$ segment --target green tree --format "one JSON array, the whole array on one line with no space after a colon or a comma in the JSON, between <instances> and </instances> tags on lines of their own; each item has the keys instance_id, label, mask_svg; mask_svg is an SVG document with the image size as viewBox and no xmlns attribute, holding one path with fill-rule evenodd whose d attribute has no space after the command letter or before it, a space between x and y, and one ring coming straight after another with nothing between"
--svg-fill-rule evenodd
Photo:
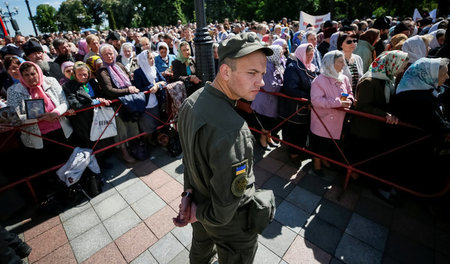
<instances>
[{"instance_id":1,"label":"green tree","mask_svg":"<svg viewBox=\"0 0 450 264\"><path fill-rule=\"evenodd\" d=\"M61 28L64 30L80 30L80 28L87 27L91 26L92 22L91 20L92 18L89 14L88 16L86 9L81 0L68 0L63 2L60 7L57 13L58 20L61 22Z\"/></svg>"},{"instance_id":2,"label":"green tree","mask_svg":"<svg viewBox=\"0 0 450 264\"><path fill-rule=\"evenodd\" d=\"M56 21L56 10L54 7L47 4L41 4L36 7L36 14L33 18L37 26L41 32L54 32L58 30L58 29L55 23Z\"/></svg>"}]
</instances>

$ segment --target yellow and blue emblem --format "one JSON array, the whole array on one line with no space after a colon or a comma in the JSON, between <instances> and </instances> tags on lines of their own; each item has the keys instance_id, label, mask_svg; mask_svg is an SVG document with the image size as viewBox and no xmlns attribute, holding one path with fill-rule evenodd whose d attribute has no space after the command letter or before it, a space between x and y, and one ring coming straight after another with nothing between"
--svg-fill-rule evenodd
<instances>
[{"instance_id":1,"label":"yellow and blue emblem","mask_svg":"<svg viewBox=\"0 0 450 264\"><path fill-rule=\"evenodd\" d=\"M233 195L240 197L243 195L248 184L247 173L248 175L248 160L245 160L241 162L232 166L234 171L234 175L235 177L232 183L231 188Z\"/></svg>"}]
</instances>

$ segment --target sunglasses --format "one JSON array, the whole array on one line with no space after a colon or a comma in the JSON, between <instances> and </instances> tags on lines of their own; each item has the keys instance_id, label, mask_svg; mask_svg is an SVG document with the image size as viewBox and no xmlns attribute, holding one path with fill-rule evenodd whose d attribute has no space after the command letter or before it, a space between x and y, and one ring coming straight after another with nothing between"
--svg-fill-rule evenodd
<instances>
[{"instance_id":1,"label":"sunglasses","mask_svg":"<svg viewBox=\"0 0 450 264\"><path fill-rule=\"evenodd\" d=\"M352 39L354 40L347 40L346 43L347 44L357 43L359 41L356 39Z\"/></svg>"}]
</instances>

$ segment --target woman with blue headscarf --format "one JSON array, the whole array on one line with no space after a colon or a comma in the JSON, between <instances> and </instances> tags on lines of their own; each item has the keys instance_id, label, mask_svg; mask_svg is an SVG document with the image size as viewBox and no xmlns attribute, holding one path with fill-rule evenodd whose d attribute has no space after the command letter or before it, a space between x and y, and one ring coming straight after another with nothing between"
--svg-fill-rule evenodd
<instances>
[{"instance_id":1,"label":"woman with blue headscarf","mask_svg":"<svg viewBox=\"0 0 450 264\"><path fill-rule=\"evenodd\" d=\"M421 140L401 150L397 155L396 161L400 166L403 175L409 175L405 184L412 185L414 189L420 189L420 191L434 192L441 189L443 183L439 177L444 176L448 179L448 167L450 144L450 122L445 118L444 109L442 106L440 96L442 92L440 86L449 78L448 71L449 58L420 58L408 68L399 84L397 88L395 97L393 97L392 104L393 113L403 121L419 127L421 129L399 128L396 134L397 143L401 144L405 144L426 136L431 135L432 136ZM422 176L428 176L426 180Z\"/></svg>"}]
</instances>

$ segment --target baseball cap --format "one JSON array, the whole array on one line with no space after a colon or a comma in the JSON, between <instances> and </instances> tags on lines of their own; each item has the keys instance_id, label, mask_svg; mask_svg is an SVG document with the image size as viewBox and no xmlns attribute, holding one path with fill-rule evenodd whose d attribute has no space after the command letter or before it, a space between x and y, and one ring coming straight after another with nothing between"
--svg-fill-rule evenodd
<instances>
[{"instance_id":1,"label":"baseball cap","mask_svg":"<svg viewBox=\"0 0 450 264\"><path fill-rule=\"evenodd\" d=\"M219 61L222 62L226 58L231 58L233 59L242 57L259 50L263 51L266 56L270 56L273 55L273 51L264 43L260 41L255 32L244 32L236 35L221 42L218 49Z\"/></svg>"}]
</instances>

